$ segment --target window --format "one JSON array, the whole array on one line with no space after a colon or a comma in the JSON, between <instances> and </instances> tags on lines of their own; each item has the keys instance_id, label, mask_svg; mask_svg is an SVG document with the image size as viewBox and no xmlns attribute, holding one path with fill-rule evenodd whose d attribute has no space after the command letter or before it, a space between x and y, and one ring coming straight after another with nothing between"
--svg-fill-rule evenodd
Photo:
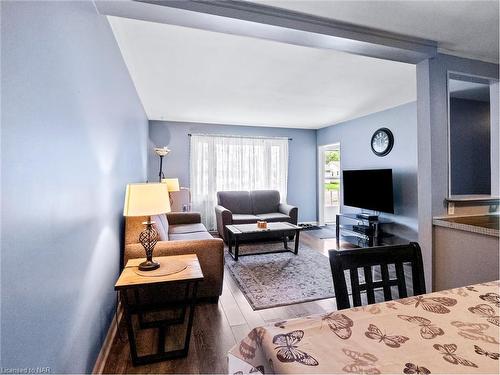
<instances>
[{"instance_id":1,"label":"window","mask_svg":"<svg viewBox=\"0 0 500 375\"><path fill-rule=\"evenodd\" d=\"M216 228L214 208L217 203L216 192L226 190L248 190L271 189L280 191L282 202L286 201L288 165L288 138L267 138L245 137L202 135L192 135L190 149L190 182L191 186L193 210L201 213L202 221L210 231Z\"/></svg>"}]
</instances>

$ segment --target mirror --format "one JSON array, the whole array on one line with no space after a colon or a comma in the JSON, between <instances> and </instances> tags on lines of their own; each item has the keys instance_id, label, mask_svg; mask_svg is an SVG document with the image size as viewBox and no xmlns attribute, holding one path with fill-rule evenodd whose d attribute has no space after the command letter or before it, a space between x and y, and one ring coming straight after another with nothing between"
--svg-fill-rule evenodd
<instances>
[{"instance_id":1,"label":"mirror","mask_svg":"<svg viewBox=\"0 0 500 375\"><path fill-rule=\"evenodd\" d=\"M448 132L449 158L449 197L469 195L485 195L490 196L492 192L492 148L498 150L498 139L491 136L492 123L490 103L490 80L484 78L468 76L450 73L448 77L448 102L449 116L448 120L449 126Z\"/></svg>"}]
</instances>

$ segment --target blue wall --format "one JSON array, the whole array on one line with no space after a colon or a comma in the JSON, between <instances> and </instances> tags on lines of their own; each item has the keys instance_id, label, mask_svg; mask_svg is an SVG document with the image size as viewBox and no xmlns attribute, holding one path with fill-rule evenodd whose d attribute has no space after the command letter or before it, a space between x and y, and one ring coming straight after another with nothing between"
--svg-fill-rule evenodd
<instances>
[{"instance_id":1,"label":"blue wall","mask_svg":"<svg viewBox=\"0 0 500 375\"><path fill-rule=\"evenodd\" d=\"M106 18L98 15L92 2L2 2L1 47L2 80L1 199L1 366L5 368L50 367L52 372L87 372L91 371L114 312L115 297L113 286L118 274L124 189L126 183L146 179L147 120Z\"/></svg>"},{"instance_id":2,"label":"blue wall","mask_svg":"<svg viewBox=\"0 0 500 375\"><path fill-rule=\"evenodd\" d=\"M317 135L318 146L336 143L340 143L341 155L341 169L358 169L389 168L393 169L395 215L382 214L398 224L387 230L410 239L416 239L418 226L417 221L417 129L416 102L400 106L318 130ZM385 157L378 157L372 152L370 144L372 135L379 127L388 127L394 135L394 146L391 152ZM343 212L356 212L357 210L350 207L343 207Z\"/></svg>"},{"instance_id":3,"label":"blue wall","mask_svg":"<svg viewBox=\"0 0 500 375\"><path fill-rule=\"evenodd\" d=\"M158 177L158 157L152 152L153 147L159 147L167 145L172 150L170 154L164 158L164 172L167 177L178 177L182 186L189 186L189 133L237 135L252 136L287 137L294 138L289 144L289 167L287 201L299 207L299 221L316 221L316 130L294 129L223 125L150 121L149 130L151 145L149 153L149 171L148 176L151 181L156 181Z\"/></svg>"}]
</instances>

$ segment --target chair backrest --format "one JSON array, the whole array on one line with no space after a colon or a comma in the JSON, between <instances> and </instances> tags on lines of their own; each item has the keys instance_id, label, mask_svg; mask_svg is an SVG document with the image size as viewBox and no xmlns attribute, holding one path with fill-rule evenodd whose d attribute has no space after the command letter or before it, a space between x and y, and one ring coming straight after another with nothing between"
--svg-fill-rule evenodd
<instances>
[{"instance_id":1,"label":"chair backrest","mask_svg":"<svg viewBox=\"0 0 500 375\"><path fill-rule=\"evenodd\" d=\"M344 270L349 270L350 285L352 294L353 306L362 306L361 292L365 291L368 304L375 303L375 290L382 288L384 300L388 301L393 299L391 287L398 287L398 298L404 298L408 296L408 290L405 275L404 264L411 263L412 290L413 295L425 294L425 285L423 265L420 246L416 242L412 242L407 245L383 246L344 250L330 250L329 255L338 310L351 307L349 299L349 293ZM378 276L376 266L380 266L380 279L375 280L373 276ZM391 276L389 270L390 264L395 270ZM358 271L360 267L362 271L361 280Z\"/></svg>"}]
</instances>

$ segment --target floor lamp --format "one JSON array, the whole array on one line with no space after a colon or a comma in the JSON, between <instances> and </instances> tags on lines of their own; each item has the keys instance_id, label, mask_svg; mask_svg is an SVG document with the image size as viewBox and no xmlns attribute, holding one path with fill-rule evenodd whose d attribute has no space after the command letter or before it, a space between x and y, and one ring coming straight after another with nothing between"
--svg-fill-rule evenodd
<instances>
[{"instance_id":1,"label":"floor lamp","mask_svg":"<svg viewBox=\"0 0 500 375\"><path fill-rule=\"evenodd\" d=\"M160 157L159 170L159 182L161 182L164 177L163 170L162 172L163 157L165 156L172 150L168 149L169 148L165 146L161 148L155 148L154 150L156 154Z\"/></svg>"}]
</instances>

